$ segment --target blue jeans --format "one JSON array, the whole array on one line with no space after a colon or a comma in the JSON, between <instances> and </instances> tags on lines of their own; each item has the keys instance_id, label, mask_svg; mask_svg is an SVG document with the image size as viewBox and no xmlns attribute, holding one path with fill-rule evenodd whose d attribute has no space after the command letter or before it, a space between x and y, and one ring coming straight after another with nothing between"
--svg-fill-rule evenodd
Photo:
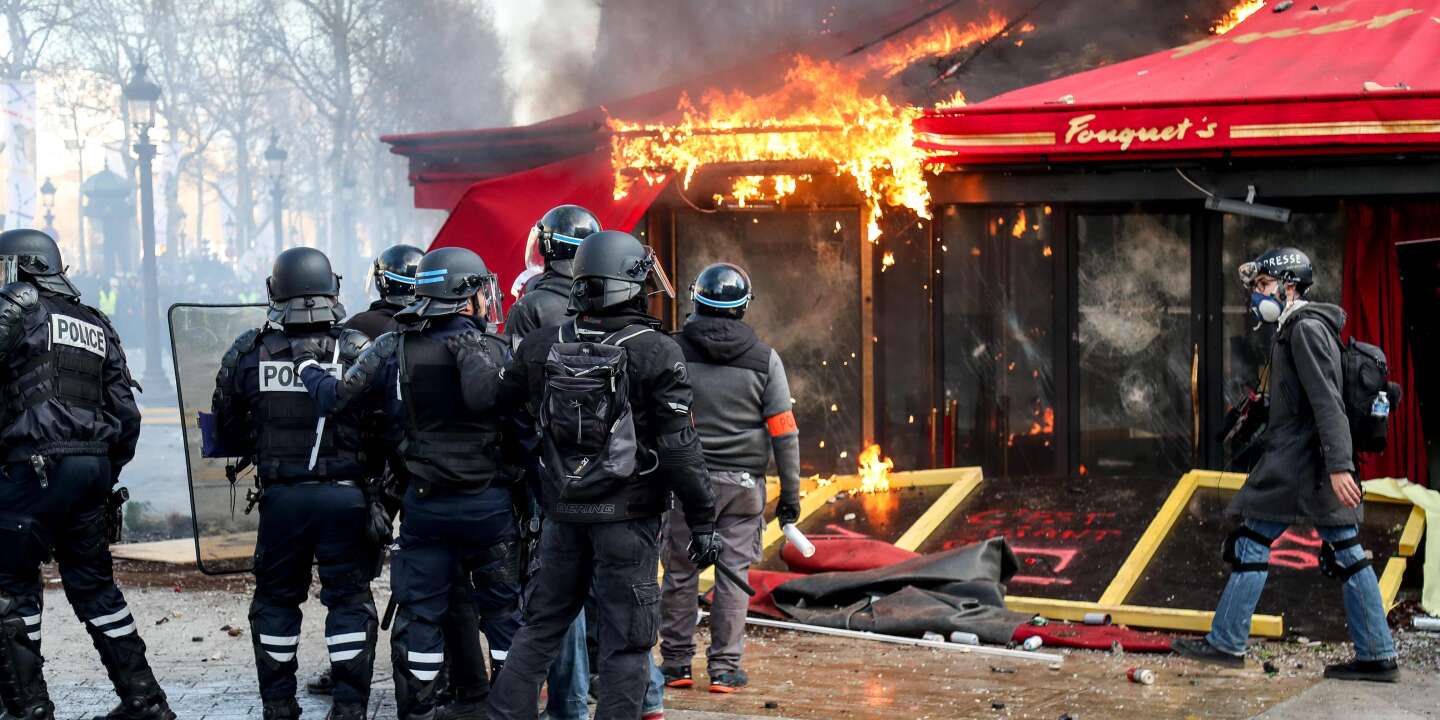
<instances>
[{"instance_id":1,"label":"blue jeans","mask_svg":"<svg viewBox=\"0 0 1440 720\"><path fill-rule=\"evenodd\" d=\"M559 653L551 665L548 676L548 698L545 713L550 720L584 720L589 717L588 700L590 677L589 659L586 644L586 615L582 612L577 615L562 641Z\"/></svg>"},{"instance_id":2,"label":"blue jeans","mask_svg":"<svg viewBox=\"0 0 1440 720\"><path fill-rule=\"evenodd\" d=\"M663 710L664 678L655 662L652 655L647 655L647 667L649 674L649 686L644 698L642 714L648 714Z\"/></svg>"},{"instance_id":3,"label":"blue jeans","mask_svg":"<svg viewBox=\"0 0 1440 720\"><path fill-rule=\"evenodd\" d=\"M1356 658L1363 661L1394 659L1396 654L1376 576L1372 568L1367 567L1348 577L1343 586L1343 601L1348 629L1355 646ZM1245 652L1253 614L1268 576L1266 571L1232 572L1215 612L1211 632L1205 637L1212 647L1239 656ZM1236 541L1235 553L1240 563L1267 563L1270 557L1270 548L1241 535ZM1335 543L1353 538L1359 533L1355 525L1316 527L1317 532L1325 542ZM1245 526L1274 541L1289 528L1283 523L1246 519ZM1365 558L1363 547L1356 545L1335 552L1337 566L1348 567Z\"/></svg>"}]
</instances>

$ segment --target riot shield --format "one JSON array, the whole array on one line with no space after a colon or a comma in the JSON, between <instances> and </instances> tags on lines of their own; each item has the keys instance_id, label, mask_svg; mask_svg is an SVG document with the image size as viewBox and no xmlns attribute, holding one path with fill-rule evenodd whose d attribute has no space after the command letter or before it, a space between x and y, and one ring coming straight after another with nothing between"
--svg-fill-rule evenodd
<instances>
[{"instance_id":1,"label":"riot shield","mask_svg":"<svg viewBox=\"0 0 1440 720\"><path fill-rule=\"evenodd\" d=\"M266 305L209 305L181 303L170 306L168 314L175 378L187 466L198 567L204 574L215 575L251 571L259 520L258 511L248 511L247 491L255 487L255 475L248 458L224 457L226 450L215 447L210 405L222 356L242 333L265 325Z\"/></svg>"}]
</instances>

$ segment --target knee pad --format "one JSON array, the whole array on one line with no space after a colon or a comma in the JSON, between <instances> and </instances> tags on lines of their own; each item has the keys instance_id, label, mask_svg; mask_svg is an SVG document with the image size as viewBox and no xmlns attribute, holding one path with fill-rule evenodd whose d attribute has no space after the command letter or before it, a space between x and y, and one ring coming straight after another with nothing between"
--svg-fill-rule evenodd
<instances>
[{"instance_id":1,"label":"knee pad","mask_svg":"<svg viewBox=\"0 0 1440 720\"><path fill-rule=\"evenodd\" d=\"M1233 572L1268 572L1269 561L1263 562L1249 563L1241 562L1237 551L1237 544L1240 538L1246 538L1268 549L1275 540L1270 538L1242 524L1229 534L1224 542L1222 556L1225 562L1230 563Z\"/></svg>"},{"instance_id":2,"label":"knee pad","mask_svg":"<svg viewBox=\"0 0 1440 720\"><path fill-rule=\"evenodd\" d=\"M481 566L469 570L468 575L473 586L479 588L489 584L518 584L520 577L520 563L519 540L507 540L490 546L480 558Z\"/></svg>"},{"instance_id":3,"label":"knee pad","mask_svg":"<svg viewBox=\"0 0 1440 720\"><path fill-rule=\"evenodd\" d=\"M1319 562L1319 568L1322 574L1342 582L1347 581L1350 577L1364 569L1371 566L1371 557L1368 550L1360 560L1348 566L1340 566L1337 556L1337 551L1359 546L1361 542L1358 536L1334 543L1324 542L1321 547Z\"/></svg>"}]
</instances>

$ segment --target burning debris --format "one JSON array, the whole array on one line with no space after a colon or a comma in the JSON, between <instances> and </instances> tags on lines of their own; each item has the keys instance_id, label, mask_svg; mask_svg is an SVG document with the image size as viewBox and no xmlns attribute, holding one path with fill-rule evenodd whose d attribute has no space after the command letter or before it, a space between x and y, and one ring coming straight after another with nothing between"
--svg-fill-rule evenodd
<instances>
[{"instance_id":1,"label":"burning debris","mask_svg":"<svg viewBox=\"0 0 1440 720\"><path fill-rule=\"evenodd\" d=\"M890 488L889 475L895 464L890 458L882 456L880 445L871 443L860 453L858 460L858 471L861 482L858 491L865 494L884 492L888 492Z\"/></svg>"}]
</instances>

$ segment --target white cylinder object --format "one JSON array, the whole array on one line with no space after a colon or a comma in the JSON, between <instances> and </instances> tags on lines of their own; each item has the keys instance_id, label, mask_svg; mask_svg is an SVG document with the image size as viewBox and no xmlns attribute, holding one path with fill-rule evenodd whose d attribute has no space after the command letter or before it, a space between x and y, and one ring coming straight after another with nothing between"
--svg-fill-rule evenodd
<instances>
[{"instance_id":1,"label":"white cylinder object","mask_svg":"<svg viewBox=\"0 0 1440 720\"><path fill-rule=\"evenodd\" d=\"M815 547L794 524L786 524L782 526L782 531L789 543L796 547L803 557L808 558L814 556L816 551Z\"/></svg>"},{"instance_id":2,"label":"white cylinder object","mask_svg":"<svg viewBox=\"0 0 1440 720\"><path fill-rule=\"evenodd\" d=\"M1434 631L1440 631L1440 617L1432 617L1419 615L1415 615L1412 621L1415 628L1419 630Z\"/></svg>"}]
</instances>

